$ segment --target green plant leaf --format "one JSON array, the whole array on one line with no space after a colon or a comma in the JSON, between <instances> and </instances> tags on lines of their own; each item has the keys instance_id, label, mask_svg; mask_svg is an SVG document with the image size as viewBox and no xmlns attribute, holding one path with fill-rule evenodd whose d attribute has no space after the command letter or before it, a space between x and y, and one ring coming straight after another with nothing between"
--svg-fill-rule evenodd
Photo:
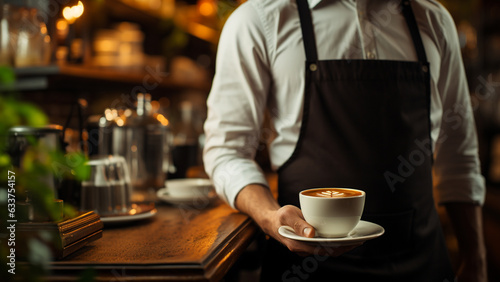
<instances>
[{"instance_id":1,"label":"green plant leaf","mask_svg":"<svg viewBox=\"0 0 500 282\"><path fill-rule=\"evenodd\" d=\"M17 109L19 113L28 126L39 127L47 125L48 121L48 120L45 114L37 107L31 104L25 103L19 103Z\"/></svg>"},{"instance_id":2,"label":"green plant leaf","mask_svg":"<svg viewBox=\"0 0 500 282\"><path fill-rule=\"evenodd\" d=\"M0 84L6 85L11 84L15 82L15 75L12 69L12 68L5 66L0 66Z\"/></svg>"},{"instance_id":3,"label":"green plant leaf","mask_svg":"<svg viewBox=\"0 0 500 282\"><path fill-rule=\"evenodd\" d=\"M80 181L87 180L91 177L90 176L91 171L90 166L86 165L86 164L88 160L86 156L80 153L73 153L68 156L68 157L72 158L75 164L76 164L73 169L73 173L76 179Z\"/></svg>"}]
</instances>

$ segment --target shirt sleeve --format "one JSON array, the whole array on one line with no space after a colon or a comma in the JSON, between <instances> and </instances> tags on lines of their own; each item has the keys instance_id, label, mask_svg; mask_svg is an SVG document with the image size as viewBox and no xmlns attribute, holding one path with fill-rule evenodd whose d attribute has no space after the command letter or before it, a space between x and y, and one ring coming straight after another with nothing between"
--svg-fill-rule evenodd
<instances>
[{"instance_id":1,"label":"shirt sleeve","mask_svg":"<svg viewBox=\"0 0 500 282\"><path fill-rule=\"evenodd\" d=\"M468 202L483 205L485 196L485 182L480 170L480 163L478 153L478 144L473 112L471 107L470 96L460 50L456 28L450 14L442 7L443 47L439 77L437 83L437 87L441 97L443 109L440 131L435 147L434 181L439 203L460 202Z\"/></svg>"},{"instance_id":2,"label":"shirt sleeve","mask_svg":"<svg viewBox=\"0 0 500 282\"><path fill-rule=\"evenodd\" d=\"M217 51L216 71L210 93L207 102L208 113L204 128L206 136L203 158L206 171L214 183L217 192L230 206L234 207L234 202L239 192L249 184L260 184L268 187L266 179L258 164L254 160L256 151L259 146L260 129L262 124L271 80L269 72L265 32L258 13L250 3L246 2L235 10L224 25Z\"/></svg>"}]
</instances>

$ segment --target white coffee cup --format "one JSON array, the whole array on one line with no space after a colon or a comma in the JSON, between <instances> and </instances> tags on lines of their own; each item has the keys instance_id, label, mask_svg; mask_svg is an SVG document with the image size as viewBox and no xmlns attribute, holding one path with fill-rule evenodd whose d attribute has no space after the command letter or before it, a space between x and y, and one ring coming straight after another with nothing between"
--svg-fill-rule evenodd
<instances>
[{"instance_id":1,"label":"white coffee cup","mask_svg":"<svg viewBox=\"0 0 500 282\"><path fill-rule=\"evenodd\" d=\"M203 198L209 196L214 189L212 182L208 179L196 178L186 178L184 179L179 179L169 180L165 182L168 193L171 197L180 198Z\"/></svg>"},{"instance_id":2,"label":"white coffee cup","mask_svg":"<svg viewBox=\"0 0 500 282\"><path fill-rule=\"evenodd\" d=\"M314 227L318 236L328 238L343 237L347 236L356 226L359 222L363 211L365 199L365 192L361 190L349 188L315 188L301 191L299 195L300 206L305 220Z\"/></svg>"}]
</instances>

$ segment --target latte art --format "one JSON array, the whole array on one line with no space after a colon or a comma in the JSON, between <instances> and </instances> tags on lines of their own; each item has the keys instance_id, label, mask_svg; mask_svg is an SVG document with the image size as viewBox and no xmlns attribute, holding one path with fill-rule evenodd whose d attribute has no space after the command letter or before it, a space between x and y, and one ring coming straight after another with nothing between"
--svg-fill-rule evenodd
<instances>
[{"instance_id":1,"label":"latte art","mask_svg":"<svg viewBox=\"0 0 500 282\"><path fill-rule=\"evenodd\" d=\"M323 191L319 193L322 197L342 197L346 194L344 192L334 191Z\"/></svg>"},{"instance_id":2,"label":"latte art","mask_svg":"<svg viewBox=\"0 0 500 282\"><path fill-rule=\"evenodd\" d=\"M309 196L319 197L330 198L337 198L350 197L359 196L363 194L359 191L341 188L322 188L320 189L314 189L308 190L303 192L304 195Z\"/></svg>"}]
</instances>

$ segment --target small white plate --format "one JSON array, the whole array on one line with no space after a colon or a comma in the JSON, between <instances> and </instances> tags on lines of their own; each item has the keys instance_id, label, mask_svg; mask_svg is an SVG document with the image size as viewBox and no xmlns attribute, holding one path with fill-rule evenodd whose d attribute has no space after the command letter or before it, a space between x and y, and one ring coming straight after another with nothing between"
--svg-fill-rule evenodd
<instances>
[{"instance_id":1,"label":"small white plate","mask_svg":"<svg viewBox=\"0 0 500 282\"><path fill-rule=\"evenodd\" d=\"M132 208L127 213L108 216L101 216L101 221L106 224L124 223L129 222L146 219L152 217L157 213L157 209L155 208L154 204L132 204Z\"/></svg>"},{"instance_id":2,"label":"small white plate","mask_svg":"<svg viewBox=\"0 0 500 282\"><path fill-rule=\"evenodd\" d=\"M280 235L290 239L301 241L313 244L318 244L325 247L333 247L353 245L361 243L366 241L372 239L376 238L380 236L385 232L384 228L377 224L366 221L361 220L354 229L349 235L345 237L335 238L328 238L316 237L312 238L304 237L297 235L291 227L287 226L281 226L278 231Z\"/></svg>"},{"instance_id":3,"label":"small white plate","mask_svg":"<svg viewBox=\"0 0 500 282\"><path fill-rule=\"evenodd\" d=\"M182 197L175 197L169 194L168 188L163 188L157 191L157 198L165 202L176 205L187 205L196 207L203 206L207 206L218 198L217 194L213 190L208 195L204 196Z\"/></svg>"}]
</instances>

